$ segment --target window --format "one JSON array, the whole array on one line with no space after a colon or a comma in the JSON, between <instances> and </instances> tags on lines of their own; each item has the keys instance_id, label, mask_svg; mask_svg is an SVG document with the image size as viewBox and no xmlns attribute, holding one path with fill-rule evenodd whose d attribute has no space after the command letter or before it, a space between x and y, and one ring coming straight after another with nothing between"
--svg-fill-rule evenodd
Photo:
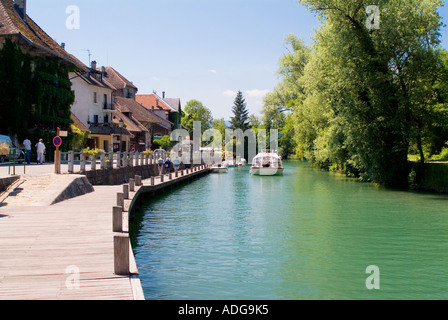
<instances>
[{"instance_id":1,"label":"window","mask_svg":"<svg viewBox=\"0 0 448 320\"><path fill-rule=\"evenodd\" d=\"M107 94L104 94L103 99L103 105L105 110L109 109L108 106L108 99Z\"/></svg>"},{"instance_id":2,"label":"window","mask_svg":"<svg viewBox=\"0 0 448 320\"><path fill-rule=\"evenodd\" d=\"M94 92L94 100L93 98L94 102L93 100L94 103L98 103L98 101L97 92Z\"/></svg>"},{"instance_id":3,"label":"window","mask_svg":"<svg viewBox=\"0 0 448 320\"><path fill-rule=\"evenodd\" d=\"M99 119L98 115L94 115L94 123L97 124L99 123Z\"/></svg>"}]
</instances>

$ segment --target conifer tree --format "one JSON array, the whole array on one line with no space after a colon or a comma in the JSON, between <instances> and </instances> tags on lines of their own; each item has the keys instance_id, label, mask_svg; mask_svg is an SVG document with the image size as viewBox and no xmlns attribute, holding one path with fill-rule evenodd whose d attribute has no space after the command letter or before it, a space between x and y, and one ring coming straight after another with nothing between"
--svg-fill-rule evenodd
<instances>
[{"instance_id":1,"label":"conifer tree","mask_svg":"<svg viewBox=\"0 0 448 320\"><path fill-rule=\"evenodd\" d=\"M236 96L232 110L235 116L231 118L232 129L236 130L237 129L241 129L243 132L250 128L249 121L249 113L246 107L246 103L242 93L241 91L238 91L237 96Z\"/></svg>"}]
</instances>

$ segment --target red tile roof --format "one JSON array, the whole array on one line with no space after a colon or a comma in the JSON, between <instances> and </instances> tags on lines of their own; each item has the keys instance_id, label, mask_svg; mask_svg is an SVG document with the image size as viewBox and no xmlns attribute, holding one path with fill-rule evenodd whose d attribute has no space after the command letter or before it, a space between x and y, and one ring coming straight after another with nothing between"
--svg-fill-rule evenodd
<instances>
[{"instance_id":1,"label":"red tile roof","mask_svg":"<svg viewBox=\"0 0 448 320\"><path fill-rule=\"evenodd\" d=\"M130 112L135 119L141 123L147 122L150 123L156 123L165 128L171 129L173 123L167 120L160 117L154 113L150 111L134 100L130 98L116 97L115 98L114 108L122 113L126 113Z\"/></svg>"},{"instance_id":2,"label":"red tile roof","mask_svg":"<svg viewBox=\"0 0 448 320\"><path fill-rule=\"evenodd\" d=\"M172 107L156 94L149 94L145 95L136 95L136 101L142 105L149 110L151 111L154 106L154 110L162 110L170 112L172 112L177 111L172 108Z\"/></svg>"}]
</instances>

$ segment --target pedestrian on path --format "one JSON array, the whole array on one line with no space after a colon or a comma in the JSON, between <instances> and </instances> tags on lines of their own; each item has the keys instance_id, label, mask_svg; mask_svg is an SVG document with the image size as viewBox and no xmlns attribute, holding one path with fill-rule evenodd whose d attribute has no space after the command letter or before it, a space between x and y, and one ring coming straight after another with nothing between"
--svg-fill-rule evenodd
<instances>
[{"instance_id":1,"label":"pedestrian on path","mask_svg":"<svg viewBox=\"0 0 448 320\"><path fill-rule=\"evenodd\" d=\"M177 158L175 158L173 163L175 171L176 174L178 172L179 164L179 160L177 156L175 157Z\"/></svg>"},{"instance_id":2,"label":"pedestrian on path","mask_svg":"<svg viewBox=\"0 0 448 320\"><path fill-rule=\"evenodd\" d=\"M171 163L168 157L165 161L165 171L164 173L166 174L170 173Z\"/></svg>"},{"instance_id":3,"label":"pedestrian on path","mask_svg":"<svg viewBox=\"0 0 448 320\"><path fill-rule=\"evenodd\" d=\"M163 172L163 166L164 162L162 158L163 157L159 157L158 162L159 176L161 176Z\"/></svg>"},{"instance_id":4,"label":"pedestrian on path","mask_svg":"<svg viewBox=\"0 0 448 320\"><path fill-rule=\"evenodd\" d=\"M43 139L40 139L38 143L37 143L35 147L36 147L37 153L37 160L38 164L43 164L45 160L45 154L46 148L43 142Z\"/></svg>"},{"instance_id":5,"label":"pedestrian on path","mask_svg":"<svg viewBox=\"0 0 448 320\"><path fill-rule=\"evenodd\" d=\"M23 143L25 150L26 160L28 165L30 164L31 148L31 142L27 137L23 142Z\"/></svg>"}]
</instances>

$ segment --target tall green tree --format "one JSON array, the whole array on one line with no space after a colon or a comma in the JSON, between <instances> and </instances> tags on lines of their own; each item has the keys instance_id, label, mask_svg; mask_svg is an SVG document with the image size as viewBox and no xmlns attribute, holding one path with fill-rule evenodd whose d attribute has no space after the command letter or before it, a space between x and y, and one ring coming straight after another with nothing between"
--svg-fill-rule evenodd
<instances>
[{"instance_id":1,"label":"tall green tree","mask_svg":"<svg viewBox=\"0 0 448 320\"><path fill-rule=\"evenodd\" d=\"M243 132L250 128L249 123L249 111L247 110L246 103L245 99L241 91L238 91L237 95L234 101L234 104L232 109L234 117L231 117L231 123L232 129L241 129Z\"/></svg>"},{"instance_id":2,"label":"tall green tree","mask_svg":"<svg viewBox=\"0 0 448 320\"><path fill-rule=\"evenodd\" d=\"M378 2L380 17L379 29L370 29L368 23L369 15L365 9L372 1L340 0L336 1L320 0L300 0L299 2L321 17L322 25L316 33L312 56L305 70L302 83L306 99L296 100L296 117L310 115L309 122L313 134L308 151L321 160L327 158L330 162L336 153L348 158L347 163L359 170L365 179L391 186L403 187L407 185L409 170L407 156L412 135L418 132L419 121L427 112L430 101L431 92L435 79L434 63L440 36L441 19L437 11L442 1L427 0L417 1L391 0Z\"/></svg>"},{"instance_id":3,"label":"tall green tree","mask_svg":"<svg viewBox=\"0 0 448 320\"><path fill-rule=\"evenodd\" d=\"M187 102L184 108L182 118L182 122L181 120L182 125L186 127L191 136L193 135L193 125L195 121L201 122L201 133L211 128L212 128L213 120L212 112L208 108L204 106L202 102L193 99Z\"/></svg>"}]
</instances>

